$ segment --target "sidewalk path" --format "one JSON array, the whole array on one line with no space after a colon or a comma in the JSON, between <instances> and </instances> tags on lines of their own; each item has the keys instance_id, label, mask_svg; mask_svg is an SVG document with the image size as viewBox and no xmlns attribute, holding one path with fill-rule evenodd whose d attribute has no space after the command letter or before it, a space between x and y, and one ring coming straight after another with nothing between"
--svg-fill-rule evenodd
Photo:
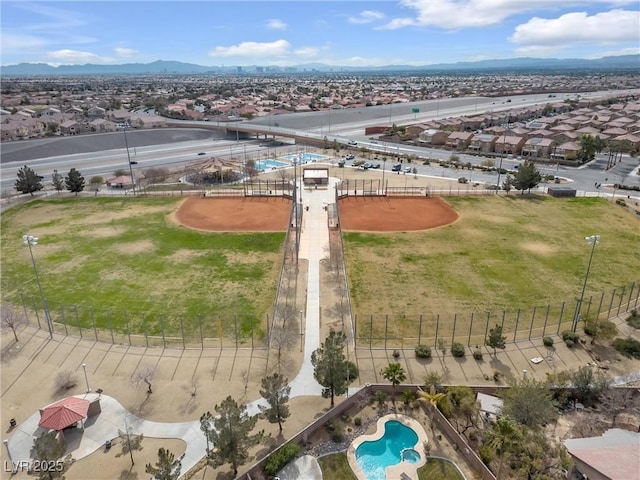
<instances>
[{"instance_id":1,"label":"sidewalk path","mask_svg":"<svg viewBox=\"0 0 640 480\"><path fill-rule=\"evenodd\" d=\"M126 431L127 425L131 434L142 434L146 437L180 439L186 443L186 448L182 464L183 471L187 472L203 457L206 450L206 440L200 428L199 420L187 422L171 423L162 423L145 420L130 413L113 397L91 393L77 397L93 401L100 397L101 413L85 420L84 427L65 431L65 442L67 446L67 454L71 454L75 460L79 460L104 447L106 441L116 439L119 435L119 431ZM30 451L33 445L33 439L48 431L38 426L41 414L37 412L19 425L9 440L8 448L14 462L27 462L30 458Z\"/></svg>"}]
</instances>

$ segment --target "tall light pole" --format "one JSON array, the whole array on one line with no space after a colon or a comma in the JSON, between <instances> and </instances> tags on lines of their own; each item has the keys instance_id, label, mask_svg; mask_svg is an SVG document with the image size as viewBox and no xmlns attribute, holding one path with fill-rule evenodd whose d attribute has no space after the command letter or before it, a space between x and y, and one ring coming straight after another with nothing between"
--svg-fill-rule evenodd
<instances>
[{"instance_id":1,"label":"tall light pole","mask_svg":"<svg viewBox=\"0 0 640 480\"><path fill-rule=\"evenodd\" d=\"M53 336L53 330L49 313L47 305L45 298L43 294L42 288L35 260L33 253L32 247L37 245L40 238L29 235L23 235L22 239L24 244L28 246L31 258L36 280L45 316L45 320L47 324L49 332L51 339Z\"/></svg>"},{"instance_id":2,"label":"tall light pole","mask_svg":"<svg viewBox=\"0 0 640 480\"><path fill-rule=\"evenodd\" d=\"M600 242L600 235L590 235L584 238L587 243L587 245L591 247L590 255L580 298L579 297L578 303L573 321L572 328L572 332L576 332L578 322L580 321L581 313L580 313L583 302L591 266L595 248Z\"/></svg>"},{"instance_id":3,"label":"tall light pole","mask_svg":"<svg viewBox=\"0 0 640 480\"><path fill-rule=\"evenodd\" d=\"M504 152L506 145L506 135L508 130L509 118L508 116L507 118L507 122L503 136L503 142L501 151L500 162L498 170L497 185L496 194L498 194L501 187L500 186L500 179L502 167L502 164L504 156Z\"/></svg>"},{"instance_id":4,"label":"tall light pole","mask_svg":"<svg viewBox=\"0 0 640 480\"><path fill-rule=\"evenodd\" d=\"M3 442L7 451L8 458L11 465L11 473L13 474L17 473L17 469L15 468L11 453L9 449L9 441L6 439L4 439ZM5 471L7 471L6 468Z\"/></svg>"},{"instance_id":5,"label":"tall light pole","mask_svg":"<svg viewBox=\"0 0 640 480\"><path fill-rule=\"evenodd\" d=\"M130 155L129 147L128 142L126 131L131 126L127 123L123 124L119 124L123 131L124 135L126 149L131 179L132 185L132 189L134 196L136 192L135 189L135 182L132 169L132 165L138 162L132 162Z\"/></svg>"},{"instance_id":6,"label":"tall light pole","mask_svg":"<svg viewBox=\"0 0 640 480\"><path fill-rule=\"evenodd\" d=\"M385 193L385 179L386 161L387 160L386 155L383 159L383 163L382 180L382 186L383 196Z\"/></svg>"},{"instance_id":7,"label":"tall light pole","mask_svg":"<svg viewBox=\"0 0 640 480\"><path fill-rule=\"evenodd\" d=\"M86 385L86 393L89 393L91 390L89 385L88 378L86 370L86 364L84 363L80 366L82 366L84 372L84 376Z\"/></svg>"}]
</instances>

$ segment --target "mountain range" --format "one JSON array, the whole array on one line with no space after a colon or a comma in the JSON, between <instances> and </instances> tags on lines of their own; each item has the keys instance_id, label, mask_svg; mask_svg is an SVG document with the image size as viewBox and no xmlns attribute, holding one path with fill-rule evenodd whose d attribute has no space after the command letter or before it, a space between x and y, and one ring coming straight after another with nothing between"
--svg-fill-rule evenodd
<instances>
[{"instance_id":1,"label":"mountain range","mask_svg":"<svg viewBox=\"0 0 640 480\"><path fill-rule=\"evenodd\" d=\"M640 54L633 55L611 56L595 59L545 59L524 57L520 58L487 60L471 62L464 62L418 66L404 65L392 65L373 67L334 66L320 63L301 64L287 67L271 66L206 66L176 61L166 61L160 60L149 63L62 65L54 66L43 63L22 63L14 65L0 66L0 75L5 76L107 75L124 74L142 75L149 74L240 74L285 73L366 73L416 72L432 73L479 72L550 73L586 71L608 72L613 71L640 71Z\"/></svg>"}]
</instances>

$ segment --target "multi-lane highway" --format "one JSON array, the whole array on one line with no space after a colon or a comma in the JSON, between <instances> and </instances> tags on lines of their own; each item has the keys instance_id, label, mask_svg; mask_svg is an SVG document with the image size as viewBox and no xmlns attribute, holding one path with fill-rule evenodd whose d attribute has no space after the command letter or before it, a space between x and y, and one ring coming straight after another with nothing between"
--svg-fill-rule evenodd
<instances>
[{"instance_id":1,"label":"multi-lane highway","mask_svg":"<svg viewBox=\"0 0 640 480\"><path fill-rule=\"evenodd\" d=\"M223 139L221 132L214 128L230 125L199 122L180 122L194 127L191 129L163 129L129 132L129 158L121 132L117 133L3 143L0 158L0 187L4 194L13 187L18 169L26 164L48 180L55 169L64 175L74 166L88 179L93 175L111 176L116 169L128 169L130 159L136 163L134 168L183 166L188 162L202 158L199 153L204 152L209 156L240 157L246 155L250 158L256 153L281 154L296 147L279 146L275 152L261 145L259 140L246 140L234 134ZM349 141L358 141L358 146L391 156L398 155L448 160L452 153L434 149L384 143L369 139L363 132L369 126L393 123L404 124L456 116L504 111L552 101L560 102L568 98L576 98L576 94L558 94L552 99L538 95L509 96L500 98L468 97L362 108L291 114L263 117L242 123L242 127L250 127L280 137L291 136L335 140L345 144ZM597 183L620 183L640 185L640 176L630 174L639 165L635 159L627 157L611 169L606 171L607 160L603 157L579 169L550 166L541 168L542 173L569 178L579 190L593 189ZM493 183L497 181L496 175L465 171L457 172L432 165L428 166L414 163L419 175L452 176L465 176L472 181ZM599 98L639 91L621 92L581 93L581 98ZM480 164L485 158L461 154L460 161L464 163ZM504 168L513 169L518 160L505 158L500 160ZM388 161L385 168L390 169L393 162Z\"/></svg>"}]
</instances>

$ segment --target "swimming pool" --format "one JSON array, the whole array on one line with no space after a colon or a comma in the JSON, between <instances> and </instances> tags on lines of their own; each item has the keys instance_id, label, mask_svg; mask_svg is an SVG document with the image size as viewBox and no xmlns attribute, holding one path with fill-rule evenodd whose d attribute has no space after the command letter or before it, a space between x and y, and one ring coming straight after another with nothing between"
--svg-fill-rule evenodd
<instances>
[{"instance_id":1,"label":"swimming pool","mask_svg":"<svg viewBox=\"0 0 640 480\"><path fill-rule=\"evenodd\" d=\"M267 159L263 160L257 160L255 163L255 168L261 171L265 171L277 168L288 166L288 164L283 162L278 161L273 159Z\"/></svg>"},{"instance_id":2,"label":"swimming pool","mask_svg":"<svg viewBox=\"0 0 640 480\"><path fill-rule=\"evenodd\" d=\"M284 158L292 162L300 161L302 163L325 160L331 157L324 155L311 153L305 152L306 153L285 155L281 158Z\"/></svg>"},{"instance_id":3,"label":"swimming pool","mask_svg":"<svg viewBox=\"0 0 640 480\"><path fill-rule=\"evenodd\" d=\"M385 430L382 437L374 441L365 441L358 446L355 452L355 457L362 471L366 476L368 480L386 480L385 469L390 466L398 464L403 460L413 464L420 460L420 454L414 448L418 441L418 434L411 428L396 420L389 420L384 423Z\"/></svg>"}]
</instances>

